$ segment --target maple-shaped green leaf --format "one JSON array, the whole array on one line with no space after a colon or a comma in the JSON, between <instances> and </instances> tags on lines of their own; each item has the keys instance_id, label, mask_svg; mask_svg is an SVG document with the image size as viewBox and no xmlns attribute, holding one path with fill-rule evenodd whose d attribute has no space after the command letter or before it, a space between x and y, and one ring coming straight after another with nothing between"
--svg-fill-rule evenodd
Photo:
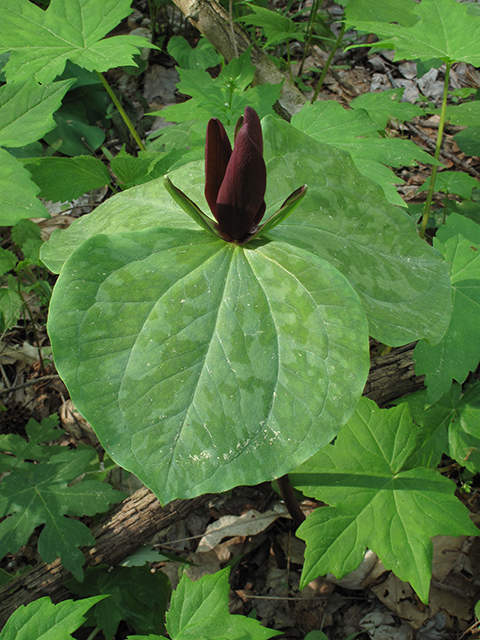
<instances>
[{"instance_id":1,"label":"maple-shaped green leaf","mask_svg":"<svg viewBox=\"0 0 480 640\"><path fill-rule=\"evenodd\" d=\"M50 459L52 456L64 451L63 447L53 445L47 446L40 446L42 443L54 441L60 438L63 434L63 430L58 430L58 415L54 415L44 418L40 424L34 418L30 419L26 426L28 441L21 437L15 434L0 435L0 452L6 452L0 454L0 472L20 466L24 468L29 468L28 464L21 462L29 460L42 461ZM11 455L5 455L7 453Z\"/></svg>"},{"instance_id":2,"label":"maple-shaped green leaf","mask_svg":"<svg viewBox=\"0 0 480 640\"><path fill-rule=\"evenodd\" d=\"M64 640L74 637L70 634L77 630L85 621L85 613L94 605L107 596L98 595L80 601L66 600L54 605L47 596L38 599L26 605L20 605L8 619L0 634L0 640L59 640Z\"/></svg>"},{"instance_id":3,"label":"maple-shaped green leaf","mask_svg":"<svg viewBox=\"0 0 480 640\"><path fill-rule=\"evenodd\" d=\"M278 44L283 43L287 40L291 40L304 41L304 25L295 22L277 11L271 10L263 7L250 4L249 7L254 13L239 17L237 20L245 24L252 25L263 28L267 40L264 47L269 47Z\"/></svg>"},{"instance_id":4,"label":"maple-shaped green leaf","mask_svg":"<svg viewBox=\"0 0 480 640\"><path fill-rule=\"evenodd\" d=\"M480 225L456 213L452 213L445 224L440 227L434 240L434 246L441 251L447 261L451 263L451 272L453 311L449 326L443 339L435 346L429 345L423 340L419 341L414 352L415 367L417 375L425 374L426 378L428 404L432 404L449 390L452 380L463 383L469 372L476 370L480 357L480 335L478 329L478 320L480 312Z\"/></svg>"},{"instance_id":5,"label":"maple-shaped green leaf","mask_svg":"<svg viewBox=\"0 0 480 640\"><path fill-rule=\"evenodd\" d=\"M170 55L176 62L179 67L189 69L205 70L217 66L223 59L207 38L201 37L194 49L187 40L181 36L173 36L168 40L167 50Z\"/></svg>"},{"instance_id":6,"label":"maple-shaped green leaf","mask_svg":"<svg viewBox=\"0 0 480 640\"><path fill-rule=\"evenodd\" d=\"M0 148L0 226L10 226L14 225L23 218L47 218L51 216L37 197L39 190L38 186L32 181L30 173L23 167L22 163L4 149Z\"/></svg>"},{"instance_id":7,"label":"maple-shaped green leaf","mask_svg":"<svg viewBox=\"0 0 480 640\"><path fill-rule=\"evenodd\" d=\"M30 172L34 181L40 188L39 197L55 202L72 200L93 189L97 189L110 184L110 174L106 165L100 159L89 156L81 156L73 158L50 157L30 159L24 163L25 168Z\"/></svg>"},{"instance_id":8,"label":"maple-shaped green leaf","mask_svg":"<svg viewBox=\"0 0 480 640\"><path fill-rule=\"evenodd\" d=\"M411 394L402 400L409 406L413 419L425 429L430 435L423 445L415 454L414 461L418 465L435 467L440 462L441 454L445 453L473 473L480 472L480 383L473 384L463 395L461 385L454 383L449 391L431 406L426 407L427 391L423 390ZM410 464L414 463L412 457Z\"/></svg>"},{"instance_id":9,"label":"maple-shaped green leaf","mask_svg":"<svg viewBox=\"0 0 480 640\"><path fill-rule=\"evenodd\" d=\"M10 58L4 68L7 81L33 77L42 84L53 80L63 72L67 60L89 70L103 72L111 68L135 64L133 59L140 49L147 47L156 48L143 37L125 35L105 38L118 24L121 20L131 13L131 0L52 0L48 8L44 11L28 0L2 0L0 7L0 53L10 51Z\"/></svg>"},{"instance_id":10,"label":"maple-shaped green leaf","mask_svg":"<svg viewBox=\"0 0 480 640\"><path fill-rule=\"evenodd\" d=\"M17 468L1 481L0 504L0 517L10 515L0 523L0 558L9 552L16 553L21 546L26 544L35 527L44 524L38 540L38 549L44 561L49 563L59 556L64 567L80 580L83 574L84 555L77 547L93 544L94 540L87 526L80 522L67 516L93 515L107 510L111 504L123 499L124 495L112 489L110 485L93 480L87 480L68 487L71 481L79 477L96 453L92 450L68 450L54 456L47 461L40 464L32 464L27 468Z\"/></svg>"},{"instance_id":11,"label":"maple-shaped green leaf","mask_svg":"<svg viewBox=\"0 0 480 640\"><path fill-rule=\"evenodd\" d=\"M394 0L390 2L385 2L385 0L340 0L339 4L346 7L345 16L349 23L356 23L356 21L366 21L397 22L402 25L407 26L411 26L417 22L413 9L415 5L413 0Z\"/></svg>"},{"instance_id":12,"label":"maple-shaped green leaf","mask_svg":"<svg viewBox=\"0 0 480 640\"><path fill-rule=\"evenodd\" d=\"M184 573L179 584L172 596L171 605L166 617L166 626L171 640L221 640L225 639L232 640L265 640L281 634L281 632L265 628L257 620L239 615L231 615L228 610L229 578L230 569L226 568L212 575L207 575L193 583Z\"/></svg>"},{"instance_id":13,"label":"maple-shaped green leaf","mask_svg":"<svg viewBox=\"0 0 480 640\"><path fill-rule=\"evenodd\" d=\"M299 528L296 534L307 543L301 586L318 576L331 572L339 579L358 567L367 547L377 554L387 569L391 569L402 581L410 582L422 601L427 603L431 575L433 548L430 538L439 535L479 535L479 531L469 519L468 510L455 496L455 484L432 469L411 466L410 459L425 439L422 427L413 423L407 404L386 410L379 409L373 401L362 398L353 416L341 431L334 444L326 446L290 476L292 483L306 494L326 503L331 506L315 510Z\"/></svg>"},{"instance_id":14,"label":"maple-shaped green leaf","mask_svg":"<svg viewBox=\"0 0 480 640\"><path fill-rule=\"evenodd\" d=\"M109 597L95 605L89 612L87 616L87 624L101 629L107 640L113 640L119 624L123 619L139 633L164 633L165 627L165 612L170 599L171 589L169 581L165 573L161 571L151 572L149 567L130 567L118 566L114 568L103 565L95 567L87 567L82 583L72 578L64 584L72 593L82 597L98 594L108 595Z\"/></svg>"},{"instance_id":15,"label":"maple-shaped green leaf","mask_svg":"<svg viewBox=\"0 0 480 640\"><path fill-rule=\"evenodd\" d=\"M251 61L251 53L249 49L237 58L233 58L230 63L223 68L218 77L214 79L205 71L194 69L179 69L180 81L177 85L178 90L193 98L185 102L167 107L150 115L158 115L170 122L182 122L194 119L204 123L205 128L209 118L217 117L228 127L233 127L244 112L246 105L254 108L260 118L268 114L274 114L272 107L280 95L281 89L281 84L273 85L267 84L250 87L255 74L255 68Z\"/></svg>"},{"instance_id":16,"label":"maple-shaped green leaf","mask_svg":"<svg viewBox=\"0 0 480 640\"><path fill-rule=\"evenodd\" d=\"M446 120L450 122L451 124L472 127L478 126L480 118L480 101L474 100L455 105L447 105L446 110ZM439 109L430 111L428 112L437 115L441 112L440 111Z\"/></svg>"},{"instance_id":17,"label":"maple-shaped green leaf","mask_svg":"<svg viewBox=\"0 0 480 640\"><path fill-rule=\"evenodd\" d=\"M435 164L441 164L411 141L397 138L384 138L380 136L378 124L371 119L366 111L360 108L348 111L335 101L318 101L312 105L306 104L301 111L294 115L291 122L293 126L320 142L329 144L350 153L357 169L365 176L378 182L390 203L400 206L406 206L393 185L400 181L388 167L412 166L417 161Z\"/></svg>"},{"instance_id":18,"label":"maple-shaped green leaf","mask_svg":"<svg viewBox=\"0 0 480 640\"><path fill-rule=\"evenodd\" d=\"M110 164L112 171L122 184L122 188L127 188L147 182L165 175L171 168L184 154L183 150L172 150L166 153L160 153L153 151L140 151L136 157L129 155L123 148L112 160Z\"/></svg>"},{"instance_id":19,"label":"maple-shaped green leaf","mask_svg":"<svg viewBox=\"0 0 480 640\"><path fill-rule=\"evenodd\" d=\"M31 78L9 83L0 88L0 146L11 147L22 147L38 140L47 132L56 126L52 114L60 108L62 99L76 79L71 79L40 85Z\"/></svg>"},{"instance_id":20,"label":"maple-shaped green leaf","mask_svg":"<svg viewBox=\"0 0 480 640\"><path fill-rule=\"evenodd\" d=\"M424 111L421 107L405 102L400 102L404 92L404 88L397 88L377 93L371 92L362 94L354 99L350 102L350 107L356 110L361 109L365 110L372 121L376 124L379 129L384 129L387 125L389 119L394 118L402 122L410 120L414 117L424 115ZM366 135L360 133L359 135Z\"/></svg>"},{"instance_id":21,"label":"maple-shaped green leaf","mask_svg":"<svg viewBox=\"0 0 480 640\"><path fill-rule=\"evenodd\" d=\"M449 193L457 195L465 199L470 200L472 196L472 189L480 187L480 183L473 177L461 171L446 171L444 172L437 173L435 183L435 191L440 191L448 194ZM419 191L423 191L428 190L430 183L430 176L420 188Z\"/></svg>"},{"instance_id":22,"label":"maple-shaped green leaf","mask_svg":"<svg viewBox=\"0 0 480 640\"><path fill-rule=\"evenodd\" d=\"M354 26L359 30L374 33L380 36L380 41L370 46L395 49L395 60L412 59L418 59L425 61L435 58L447 62L467 62L476 66L480 66L480 52L478 46L478 42L480 38L480 17L467 14L468 4L457 2L453 0L422 0L421 4L417 4L413 10L420 19L417 23L410 27L380 22L354 20L347 20L347 25Z\"/></svg>"}]
</instances>

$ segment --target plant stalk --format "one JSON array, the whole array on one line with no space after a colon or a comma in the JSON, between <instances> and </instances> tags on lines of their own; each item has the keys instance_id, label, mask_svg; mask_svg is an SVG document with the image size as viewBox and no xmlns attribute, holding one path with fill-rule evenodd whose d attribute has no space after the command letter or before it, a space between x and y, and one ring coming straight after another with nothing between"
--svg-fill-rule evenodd
<instances>
[{"instance_id":1,"label":"plant stalk","mask_svg":"<svg viewBox=\"0 0 480 640\"><path fill-rule=\"evenodd\" d=\"M103 85L113 102L132 135L138 146L142 151L147 151L143 143L129 118L112 89L103 75L103 74L97 71L97 73Z\"/></svg>"},{"instance_id":2,"label":"plant stalk","mask_svg":"<svg viewBox=\"0 0 480 640\"><path fill-rule=\"evenodd\" d=\"M301 63L299 68L298 75L300 78L303 71L303 68L308 51L310 47L313 36L315 19L318 9L318 0L314 0L310 12L309 19L307 27L307 40L303 51Z\"/></svg>"},{"instance_id":3,"label":"plant stalk","mask_svg":"<svg viewBox=\"0 0 480 640\"><path fill-rule=\"evenodd\" d=\"M283 499L291 517L297 528L306 520L305 516L301 509L289 480L288 474L276 480Z\"/></svg>"},{"instance_id":4,"label":"plant stalk","mask_svg":"<svg viewBox=\"0 0 480 640\"><path fill-rule=\"evenodd\" d=\"M343 22L340 31L331 51L323 70L314 93L311 99L311 105L315 102L317 98L333 58L343 38L345 32L346 26L345 22Z\"/></svg>"},{"instance_id":5,"label":"plant stalk","mask_svg":"<svg viewBox=\"0 0 480 640\"><path fill-rule=\"evenodd\" d=\"M439 126L437 136L436 146L434 154L434 158L438 161L442 144L446 110L450 70L453 62L447 62L446 66L444 86ZM423 215L419 234L421 238L424 238L429 217L430 209L433 197L435 182L437 171L437 165L433 165L429 188L426 201Z\"/></svg>"}]
</instances>

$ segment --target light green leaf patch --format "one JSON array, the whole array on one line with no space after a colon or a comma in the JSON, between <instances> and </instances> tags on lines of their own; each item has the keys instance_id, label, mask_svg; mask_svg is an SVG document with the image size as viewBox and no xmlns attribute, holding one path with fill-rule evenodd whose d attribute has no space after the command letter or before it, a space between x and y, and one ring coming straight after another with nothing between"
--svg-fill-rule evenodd
<instances>
[{"instance_id":1,"label":"light green leaf patch","mask_svg":"<svg viewBox=\"0 0 480 640\"><path fill-rule=\"evenodd\" d=\"M99 159L89 156L81 156L73 158L51 157L29 159L24 166L32 175L33 180L40 188L39 197L55 202L72 200L91 190L110 184L110 175L107 167Z\"/></svg>"},{"instance_id":2,"label":"light green leaf patch","mask_svg":"<svg viewBox=\"0 0 480 640\"><path fill-rule=\"evenodd\" d=\"M24 218L50 218L49 214L37 197L39 189L31 179L31 174L22 166L21 162L5 150L0 148L0 226L12 226Z\"/></svg>"},{"instance_id":3,"label":"light green leaf patch","mask_svg":"<svg viewBox=\"0 0 480 640\"><path fill-rule=\"evenodd\" d=\"M50 305L49 328L56 365L81 413L91 423L110 456L123 467L133 472L165 502L211 491L219 492L240 484L254 484L284 474L318 449L319 443L329 442L353 411L368 374L368 345L365 315L357 296L341 273L316 256L281 241L257 242L239 248L198 231L159 228L110 236L94 236L80 246L62 268Z\"/></svg>"},{"instance_id":4,"label":"light green leaf patch","mask_svg":"<svg viewBox=\"0 0 480 640\"><path fill-rule=\"evenodd\" d=\"M69 487L69 483L81 475L95 454L94 450L68 450L54 456L47 461L40 464L30 464L28 468L19 466L1 482L0 506L0 517L11 515L0 523L0 558L9 553L16 553L21 546L26 544L35 527L44 524L38 540L38 549L44 562L50 563L59 556L64 567L80 580L82 580L84 557L78 546L94 544L94 540L87 526L81 522L65 516L76 516L91 515L108 510L110 504L123 499L123 494L112 489L110 485L101 483L95 480L87 480Z\"/></svg>"},{"instance_id":5,"label":"light green leaf patch","mask_svg":"<svg viewBox=\"0 0 480 640\"><path fill-rule=\"evenodd\" d=\"M477 473L480 469L480 383L473 384L463 395L461 385L453 383L451 389L439 400L432 405L426 408L427 390L422 390L408 396L404 399L409 406L412 416L416 423L420 424L430 436L409 461L410 465L436 467L440 462L442 453L446 453L460 464L473 473Z\"/></svg>"},{"instance_id":6,"label":"light green leaf patch","mask_svg":"<svg viewBox=\"0 0 480 640\"><path fill-rule=\"evenodd\" d=\"M72 79L40 85L31 78L9 83L0 88L0 108L1 112L0 129L0 146L11 147L23 147L38 140L47 132L57 126L52 115L61 105L62 99L67 91L76 80Z\"/></svg>"},{"instance_id":7,"label":"light green leaf patch","mask_svg":"<svg viewBox=\"0 0 480 640\"><path fill-rule=\"evenodd\" d=\"M27 605L20 605L9 618L0 634L0 640L30 640L34 638L45 640L55 640L73 638L71 634L79 628L85 620L84 614L96 603L107 596L98 595L81 601L65 600L57 604L53 604L49 597L43 597L36 600Z\"/></svg>"},{"instance_id":8,"label":"light green leaf patch","mask_svg":"<svg viewBox=\"0 0 480 640\"><path fill-rule=\"evenodd\" d=\"M429 345L423 340L418 343L414 352L417 375L426 374L427 403L432 404L449 390L452 380L463 383L469 372L476 370L480 357L480 337L478 333L478 320L480 312L480 225L458 214L452 213L445 224L440 227L434 240L434 246L442 252L446 260L451 263L451 273L453 312L447 331L441 342L434 346Z\"/></svg>"},{"instance_id":9,"label":"light green leaf patch","mask_svg":"<svg viewBox=\"0 0 480 640\"><path fill-rule=\"evenodd\" d=\"M40 84L50 82L63 72L67 60L89 70L102 72L115 67L133 65L133 56L146 47L154 47L144 38L136 36L116 36L104 39L117 25L122 19L131 13L131 0L53 0L45 11L27 0L2 0L0 8L0 52L11 51L11 56L4 69L8 81L34 77Z\"/></svg>"},{"instance_id":10,"label":"light green leaf patch","mask_svg":"<svg viewBox=\"0 0 480 640\"><path fill-rule=\"evenodd\" d=\"M437 535L479 535L478 530L470 520L467 509L455 498L455 484L431 469L409 466L409 460L425 439L422 427L414 424L406 404L387 410L381 410L370 399L362 398L354 415L340 433L333 445L328 445L290 476L292 483L306 494L326 502L331 506L315 510L296 532L307 544L301 587L317 576L330 572L340 578L352 571L360 564L367 547L377 553L386 568L390 569L403 581L410 582L422 601L427 603L431 576L433 547L430 538Z\"/></svg>"},{"instance_id":11,"label":"light green leaf patch","mask_svg":"<svg viewBox=\"0 0 480 640\"><path fill-rule=\"evenodd\" d=\"M412 59L418 59L425 61L435 58L448 62L467 62L476 66L480 66L480 53L478 47L478 41L480 37L480 16L467 15L468 5L450 0L422 0L421 4L416 5L413 10L420 19L417 23L410 27L373 21L347 20L347 26L354 26L359 30L380 35L380 41L370 46L395 49L395 60Z\"/></svg>"}]
</instances>

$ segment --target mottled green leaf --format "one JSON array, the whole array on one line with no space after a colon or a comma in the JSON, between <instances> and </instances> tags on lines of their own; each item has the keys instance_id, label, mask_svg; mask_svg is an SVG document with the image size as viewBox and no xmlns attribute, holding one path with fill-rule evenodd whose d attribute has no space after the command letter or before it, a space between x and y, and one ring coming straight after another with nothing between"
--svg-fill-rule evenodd
<instances>
[{"instance_id":1,"label":"mottled green leaf","mask_svg":"<svg viewBox=\"0 0 480 640\"><path fill-rule=\"evenodd\" d=\"M354 409L368 373L367 330L363 309L354 291L338 271L313 254L279 241L257 241L242 248L209 236L204 231L152 228L140 232L94 237L83 243L65 264L53 293L49 317L49 328L57 369L67 384L76 406L93 426L112 459L134 473L165 502L210 491L221 491L240 484L253 484L282 475L317 450L320 443L329 442Z\"/></svg>"},{"instance_id":2,"label":"mottled green leaf","mask_svg":"<svg viewBox=\"0 0 480 640\"><path fill-rule=\"evenodd\" d=\"M443 263L440 254L421 241L409 216L386 202L379 187L359 174L347 154L328 145L322 145L287 124L268 116L264 121L265 153L267 168L266 218L279 209L286 198L301 185L308 183L308 193L294 213L271 232L271 236L302 247L326 260L345 275L362 299L370 325L370 334L389 345L404 344L422 336L434 343L442 338L450 317L450 283L447 264ZM90 215L79 219L66 231L56 231L42 249L42 259L51 270L58 273L64 261L78 245L91 235L157 227L195 229L196 225L171 199L157 180L112 198ZM203 163L187 165L170 174L172 181L206 212L208 208L203 194L204 186Z\"/></svg>"}]
</instances>

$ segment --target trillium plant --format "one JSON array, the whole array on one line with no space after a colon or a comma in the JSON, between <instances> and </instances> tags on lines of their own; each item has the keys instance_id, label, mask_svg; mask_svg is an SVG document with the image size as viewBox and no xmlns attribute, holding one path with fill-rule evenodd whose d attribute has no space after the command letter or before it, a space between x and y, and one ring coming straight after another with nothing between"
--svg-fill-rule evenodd
<instances>
[{"instance_id":1,"label":"trillium plant","mask_svg":"<svg viewBox=\"0 0 480 640\"><path fill-rule=\"evenodd\" d=\"M266 210L265 197L267 175L263 152L263 140L260 120L254 109L246 107L244 116L239 118L235 130L235 142L233 152L226 130L218 118L212 118L208 123L206 139L205 160L205 197L216 222L209 217L166 177L165 186L176 202L203 228L226 241L238 244L244 244L272 229L293 212L306 194L306 185L297 189L285 200L280 209L265 222L260 224Z\"/></svg>"}]
</instances>

